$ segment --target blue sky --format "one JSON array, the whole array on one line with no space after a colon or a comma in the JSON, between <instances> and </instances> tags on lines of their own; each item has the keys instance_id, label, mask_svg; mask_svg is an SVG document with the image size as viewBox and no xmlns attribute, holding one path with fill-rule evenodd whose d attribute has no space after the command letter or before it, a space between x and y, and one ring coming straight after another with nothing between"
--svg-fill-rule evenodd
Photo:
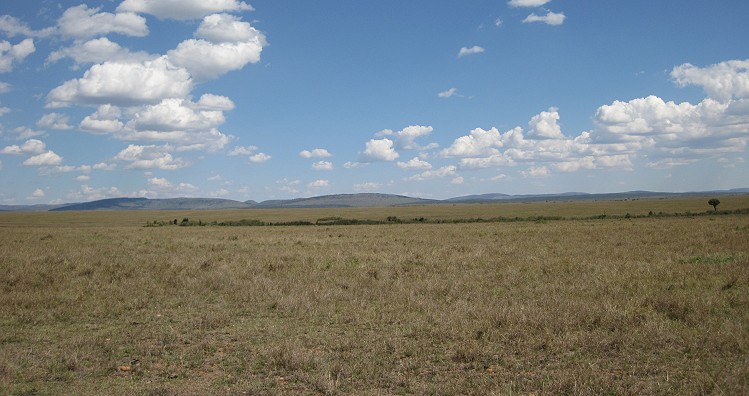
<instances>
[{"instance_id":1,"label":"blue sky","mask_svg":"<svg viewBox=\"0 0 749 396\"><path fill-rule=\"evenodd\" d=\"M594 193L636 190L687 191L748 187L749 95L749 1L572 1L566 0L379 1L175 0L46 1L0 2L0 204L62 203L125 196L160 198L184 196L263 200L343 193L376 192L435 198L494 192L517 194L581 191Z\"/></svg>"}]
</instances>

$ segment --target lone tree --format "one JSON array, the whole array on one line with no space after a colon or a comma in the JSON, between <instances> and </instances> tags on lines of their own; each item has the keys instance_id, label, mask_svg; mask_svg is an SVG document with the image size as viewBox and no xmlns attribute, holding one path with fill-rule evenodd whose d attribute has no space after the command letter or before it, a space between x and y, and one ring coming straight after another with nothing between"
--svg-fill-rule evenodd
<instances>
[{"instance_id":1,"label":"lone tree","mask_svg":"<svg viewBox=\"0 0 749 396\"><path fill-rule=\"evenodd\" d=\"M714 207L714 211L717 211L717 207L720 203L720 200L716 198L713 198L708 201L708 204Z\"/></svg>"}]
</instances>

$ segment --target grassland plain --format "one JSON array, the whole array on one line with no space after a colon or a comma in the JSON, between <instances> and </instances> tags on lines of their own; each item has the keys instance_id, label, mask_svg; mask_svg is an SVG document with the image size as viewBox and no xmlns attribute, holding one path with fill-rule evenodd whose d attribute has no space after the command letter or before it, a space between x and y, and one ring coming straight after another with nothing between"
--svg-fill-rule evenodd
<instances>
[{"instance_id":1,"label":"grassland plain","mask_svg":"<svg viewBox=\"0 0 749 396\"><path fill-rule=\"evenodd\" d=\"M550 215L587 217L605 212L614 215L711 210L703 198L682 200L476 205L359 209L301 209L276 211L33 213L0 215L0 394L144 394L149 395L196 394L749 394L749 215L723 215L501 223L288 227L143 227L146 221L202 217L204 221L250 218L266 221L314 220L321 217L376 218L385 216L443 218ZM724 199L719 209L747 208L747 195Z\"/></svg>"}]
</instances>

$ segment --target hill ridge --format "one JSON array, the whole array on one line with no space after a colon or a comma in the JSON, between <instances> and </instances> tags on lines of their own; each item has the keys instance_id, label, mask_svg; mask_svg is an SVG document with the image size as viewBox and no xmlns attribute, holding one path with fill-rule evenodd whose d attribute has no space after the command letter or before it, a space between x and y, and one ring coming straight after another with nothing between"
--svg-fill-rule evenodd
<instances>
[{"instance_id":1,"label":"hill ridge","mask_svg":"<svg viewBox=\"0 0 749 396\"><path fill-rule=\"evenodd\" d=\"M499 193L491 193L460 196L441 200L410 197L405 195L378 193L355 193L333 194L291 199L269 200L258 202L251 200L243 202L229 199L215 198L192 198L188 197L164 198L129 197L109 198L87 202L60 204L12 205L0 205L0 212L39 211L81 211L104 210L116 211L139 210L210 210L233 209L308 208L334 208L450 204L508 202L564 201L606 199L629 199L705 195L725 195L749 193L749 188L736 188L727 190L684 192L660 192L643 190L611 193L598 193L568 192L552 194L534 194L514 195Z\"/></svg>"}]
</instances>

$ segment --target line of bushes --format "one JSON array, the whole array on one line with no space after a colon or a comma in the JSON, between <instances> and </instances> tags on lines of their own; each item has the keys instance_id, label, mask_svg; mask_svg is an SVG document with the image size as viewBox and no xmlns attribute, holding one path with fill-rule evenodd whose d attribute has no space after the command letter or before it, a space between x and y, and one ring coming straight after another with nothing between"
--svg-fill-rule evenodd
<instances>
[{"instance_id":1,"label":"line of bushes","mask_svg":"<svg viewBox=\"0 0 749 396\"><path fill-rule=\"evenodd\" d=\"M694 216L713 216L737 214L749 214L749 208L731 210L709 211L693 213L689 211L668 213L664 212L655 213L651 211L646 215L609 215L605 214L582 217L544 216L511 217L473 218L447 219L430 219L422 217L409 219L403 219L392 215L383 220L361 219L354 219L338 217L326 217L318 219L314 222L298 220L299 221L269 222L252 219L244 219L236 221L221 221L203 222L202 220L194 221L185 218L180 222L176 219L172 220L147 222L145 227L180 226L225 226L229 227L242 226L328 226L361 225L406 224L445 224L478 223L521 222L540 222L566 220L629 219L636 218Z\"/></svg>"}]
</instances>

